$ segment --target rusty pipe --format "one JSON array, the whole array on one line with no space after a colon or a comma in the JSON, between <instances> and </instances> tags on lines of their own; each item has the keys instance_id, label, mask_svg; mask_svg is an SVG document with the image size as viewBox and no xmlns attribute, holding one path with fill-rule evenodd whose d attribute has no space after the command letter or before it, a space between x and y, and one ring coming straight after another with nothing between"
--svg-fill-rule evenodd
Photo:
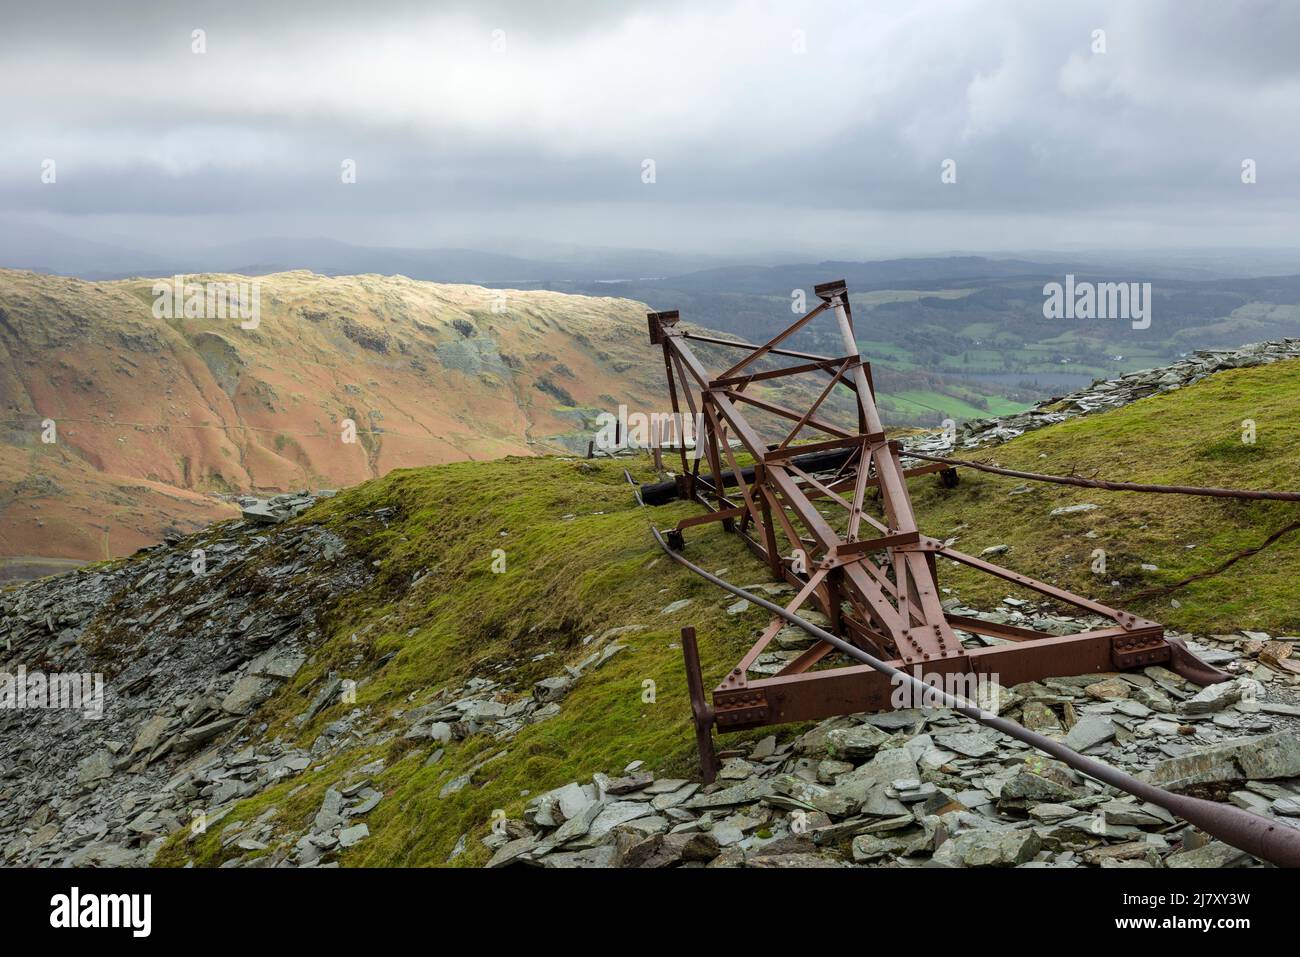
<instances>
[{"instance_id":1,"label":"rusty pipe","mask_svg":"<svg viewBox=\"0 0 1300 957\"><path fill-rule=\"evenodd\" d=\"M855 448L844 448L811 453L793 457L790 462L802 470L811 473L839 468L859 451ZM639 486L643 504L654 505L665 504L679 497L680 488L676 479ZM728 469L721 474L723 487L733 487L754 482L755 466L747 466L735 471Z\"/></svg>"},{"instance_id":2,"label":"rusty pipe","mask_svg":"<svg viewBox=\"0 0 1300 957\"><path fill-rule=\"evenodd\" d=\"M1083 774L1166 809L1214 837L1257 858L1282 867L1300 867L1300 830L1228 805L1183 795L1175 794L1078 753L1060 743L985 710L968 701L935 688L779 606L711 574L671 549L657 528L651 527L654 538L669 557L704 579L771 612L894 680L909 684L923 701L938 703L1054 757Z\"/></svg>"}]
</instances>

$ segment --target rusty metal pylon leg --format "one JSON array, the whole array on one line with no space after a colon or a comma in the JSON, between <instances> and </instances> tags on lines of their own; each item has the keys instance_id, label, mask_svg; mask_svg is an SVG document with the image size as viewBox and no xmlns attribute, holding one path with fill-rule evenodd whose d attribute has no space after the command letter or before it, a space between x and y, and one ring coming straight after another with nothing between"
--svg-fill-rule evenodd
<instances>
[{"instance_id":1,"label":"rusty metal pylon leg","mask_svg":"<svg viewBox=\"0 0 1300 957\"><path fill-rule=\"evenodd\" d=\"M695 728L702 778L707 785L716 779L719 767L711 731L714 720L713 711L706 697L700 665L696 633L694 627L684 627L680 633L687 681Z\"/></svg>"}]
</instances>

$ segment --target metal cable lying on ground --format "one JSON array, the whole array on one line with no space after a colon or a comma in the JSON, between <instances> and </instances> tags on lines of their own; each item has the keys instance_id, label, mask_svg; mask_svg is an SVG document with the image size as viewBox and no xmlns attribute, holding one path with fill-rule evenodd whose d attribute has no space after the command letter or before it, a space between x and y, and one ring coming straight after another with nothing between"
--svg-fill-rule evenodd
<instances>
[{"instance_id":1,"label":"metal cable lying on ground","mask_svg":"<svg viewBox=\"0 0 1300 957\"><path fill-rule=\"evenodd\" d=\"M1129 601L1145 600L1162 597L1196 582L1219 575L1238 562L1259 553L1287 534L1300 529L1300 522L1293 522L1274 531L1260 544L1236 553L1215 567L1192 575L1172 584L1152 587L1128 596Z\"/></svg>"},{"instance_id":2,"label":"metal cable lying on ground","mask_svg":"<svg viewBox=\"0 0 1300 957\"><path fill-rule=\"evenodd\" d=\"M905 449L901 454L908 457L1023 479L1107 490L1162 493L1259 500L1274 500L1300 502L1300 492L1282 492L1120 482L1036 473L999 467L973 461L926 454Z\"/></svg>"}]
</instances>

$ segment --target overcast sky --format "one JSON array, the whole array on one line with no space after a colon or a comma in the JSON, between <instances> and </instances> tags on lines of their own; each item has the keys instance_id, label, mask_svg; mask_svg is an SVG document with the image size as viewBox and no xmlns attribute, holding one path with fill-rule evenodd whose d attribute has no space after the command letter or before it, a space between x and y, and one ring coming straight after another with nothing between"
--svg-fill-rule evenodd
<instances>
[{"instance_id":1,"label":"overcast sky","mask_svg":"<svg viewBox=\"0 0 1300 957\"><path fill-rule=\"evenodd\" d=\"M514 2L126 2L0 2L0 88L4 103L0 158L0 218L44 223L85 238L119 238L151 251L263 235L325 236L368 244L526 249L546 242L746 253L795 249L848 257L968 250L1300 245L1300 3L1196 0L885 2ZM356 183L341 183L341 163L356 161ZM1242 184L1242 162L1255 161L1258 182ZM942 163L956 162L956 184L941 183ZM56 161L56 183L40 182L46 159ZM195 29L205 30L206 53L193 53ZM655 183L642 182L646 159L655 161Z\"/></svg>"}]
</instances>

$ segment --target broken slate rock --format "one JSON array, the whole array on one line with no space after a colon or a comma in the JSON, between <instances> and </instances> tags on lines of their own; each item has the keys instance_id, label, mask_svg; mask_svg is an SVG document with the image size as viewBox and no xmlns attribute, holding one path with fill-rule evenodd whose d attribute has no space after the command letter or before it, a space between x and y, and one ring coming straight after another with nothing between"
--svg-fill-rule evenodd
<instances>
[{"instance_id":1,"label":"broken slate rock","mask_svg":"<svg viewBox=\"0 0 1300 957\"><path fill-rule=\"evenodd\" d=\"M853 807L858 803L842 792L814 783L806 781L793 774L783 774L774 779L772 783L773 789L779 794L790 798L799 803L823 812L833 817L843 817L850 813Z\"/></svg>"},{"instance_id":2,"label":"broken slate rock","mask_svg":"<svg viewBox=\"0 0 1300 957\"><path fill-rule=\"evenodd\" d=\"M910 752L905 748L895 748L877 752L871 761L836 779L833 790L860 804L865 802L871 790L877 785L888 784L895 780L919 777L917 766Z\"/></svg>"},{"instance_id":3,"label":"broken slate rock","mask_svg":"<svg viewBox=\"0 0 1300 957\"><path fill-rule=\"evenodd\" d=\"M277 681L252 675L245 675L237 680L221 703L222 709L229 713L240 715L247 714L272 695L278 686Z\"/></svg>"},{"instance_id":4,"label":"broken slate rock","mask_svg":"<svg viewBox=\"0 0 1300 957\"><path fill-rule=\"evenodd\" d=\"M717 857L721 850L718 840L709 832L683 832L674 834L656 834L646 838L631 847L623 858L622 867L659 868L676 866L688 862L708 862Z\"/></svg>"},{"instance_id":5,"label":"broken slate rock","mask_svg":"<svg viewBox=\"0 0 1300 957\"><path fill-rule=\"evenodd\" d=\"M648 802L640 801L616 801L605 804L593 820L584 840L591 843L595 843L615 827L651 813L652 808Z\"/></svg>"},{"instance_id":6,"label":"broken slate rock","mask_svg":"<svg viewBox=\"0 0 1300 957\"><path fill-rule=\"evenodd\" d=\"M1115 725L1110 718L1099 715L1085 715L1068 732L1065 739L1065 744L1074 750L1082 752L1112 739L1116 733Z\"/></svg>"},{"instance_id":7,"label":"broken slate rock","mask_svg":"<svg viewBox=\"0 0 1300 957\"><path fill-rule=\"evenodd\" d=\"M106 750L99 750L79 762L77 766L77 784L82 785L88 785L112 776L114 760L112 753Z\"/></svg>"},{"instance_id":8,"label":"broken slate rock","mask_svg":"<svg viewBox=\"0 0 1300 957\"><path fill-rule=\"evenodd\" d=\"M339 847L346 848L353 846L370 835L368 827L365 823L360 823L344 829L339 833Z\"/></svg>"},{"instance_id":9,"label":"broken slate rock","mask_svg":"<svg viewBox=\"0 0 1300 957\"><path fill-rule=\"evenodd\" d=\"M540 703L544 703L558 701L567 695L574 685L573 679L566 676L555 676L537 681L533 686L532 693L535 700Z\"/></svg>"},{"instance_id":10,"label":"broken slate rock","mask_svg":"<svg viewBox=\"0 0 1300 957\"><path fill-rule=\"evenodd\" d=\"M697 794L683 805L695 809L721 808L735 805L755 803L772 790L769 783L751 778L740 783L708 794Z\"/></svg>"},{"instance_id":11,"label":"broken slate rock","mask_svg":"<svg viewBox=\"0 0 1300 957\"><path fill-rule=\"evenodd\" d=\"M1241 700L1242 694L1241 684L1236 681L1226 681L1205 686L1190 699L1180 702L1178 706L1178 712L1187 715L1199 715L1217 712Z\"/></svg>"},{"instance_id":12,"label":"broken slate rock","mask_svg":"<svg viewBox=\"0 0 1300 957\"><path fill-rule=\"evenodd\" d=\"M848 760L865 760L873 756L884 743L891 738L888 734L870 725L863 724L855 727L831 730L826 737L826 752L833 758Z\"/></svg>"},{"instance_id":13,"label":"broken slate rock","mask_svg":"<svg viewBox=\"0 0 1300 957\"><path fill-rule=\"evenodd\" d=\"M999 808L1016 807L1023 808L1042 803L1055 803L1062 804L1075 798L1073 789L1043 774L1036 773L1027 766L1021 766L1017 773L1002 785L998 801Z\"/></svg>"},{"instance_id":14,"label":"broken slate rock","mask_svg":"<svg viewBox=\"0 0 1300 957\"><path fill-rule=\"evenodd\" d=\"M1082 503L1074 505L1055 508L1050 511L1051 516L1069 515L1087 512L1097 509L1098 505L1091 503Z\"/></svg>"},{"instance_id":15,"label":"broken slate rock","mask_svg":"<svg viewBox=\"0 0 1300 957\"><path fill-rule=\"evenodd\" d=\"M1162 761L1143 776L1148 782L1179 792L1189 792L1209 786L1233 785L1248 780L1265 780L1300 776L1300 739L1290 732L1279 732L1265 736L1235 739Z\"/></svg>"},{"instance_id":16,"label":"broken slate rock","mask_svg":"<svg viewBox=\"0 0 1300 957\"><path fill-rule=\"evenodd\" d=\"M1193 850L1180 852L1169 856L1165 862L1165 866L1173 868L1222 868L1240 866L1249 862L1250 856L1245 852L1219 841L1212 841L1204 846Z\"/></svg>"},{"instance_id":17,"label":"broken slate rock","mask_svg":"<svg viewBox=\"0 0 1300 957\"><path fill-rule=\"evenodd\" d=\"M963 755L976 758L985 756L997 750L997 745L992 735L978 732L947 732L934 735L934 739L940 746Z\"/></svg>"},{"instance_id":18,"label":"broken slate rock","mask_svg":"<svg viewBox=\"0 0 1300 957\"><path fill-rule=\"evenodd\" d=\"M974 829L962 833L944 842L931 858L934 864L951 867L981 867L1014 866L1031 861L1042 847L1041 839L1032 828L1014 830Z\"/></svg>"}]
</instances>

